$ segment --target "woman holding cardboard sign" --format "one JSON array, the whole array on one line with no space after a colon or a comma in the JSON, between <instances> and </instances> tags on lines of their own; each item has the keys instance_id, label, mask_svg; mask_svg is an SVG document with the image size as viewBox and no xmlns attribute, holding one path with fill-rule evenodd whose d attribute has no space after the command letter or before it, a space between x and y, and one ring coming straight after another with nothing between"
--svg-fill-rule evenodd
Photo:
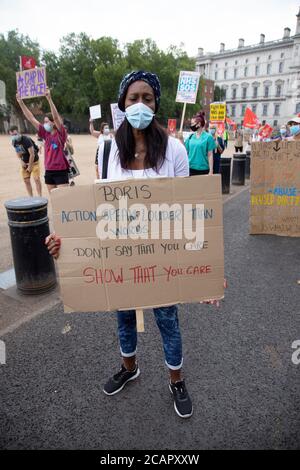
<instances>
[{"instance_id":1,"label":"woman holding cardboard sign","mask_svg":"<svg viewBox=\"0 0 300 470\"><path fill-rule=\"evenodd\" d=\"M108 156L104 156L104 145L100 146L98 155L99 173L104 178L115 180L131 178L149 178L161 176L173 177L189 175L188 157L184 146L176 139L168 136L166 132L158 123L155 117L160 101L160 83L156 74L140 71L127 74L121 81L118 104L120 109L125 112L126 117L116 133ZM162 337L165 359L170 375L169 389L173 395L175 412L182 418L189 418L193 412L192 403L186 388L181 372L183 360L182 355L182 343L177 312L177 305L154 308L155 319ZM112 376L104 386L104 394L113 395L121 391L128 382L136 379L140 373L136 357L137 335L135 310L118 312L118 329L122 360L121 370ZM54 233L46 241L51 255L58 256L60 241Z\"/></svg>"}]
</instances>

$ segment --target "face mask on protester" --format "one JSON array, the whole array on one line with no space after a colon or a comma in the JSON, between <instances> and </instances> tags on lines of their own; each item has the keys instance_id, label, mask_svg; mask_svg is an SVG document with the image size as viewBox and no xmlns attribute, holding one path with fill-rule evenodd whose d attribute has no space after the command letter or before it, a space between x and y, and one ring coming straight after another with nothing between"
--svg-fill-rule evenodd
<instances>
[{"instance_id":1,"label":"face mask on protester","mask_svg":"<svg viewBox=\"0 0 300 470\"><path fill-rule=\"evenodd\" d=\"M148 127L152 121L154 116L154 112L147 106L142 103L138 103L133 105L129 106L125 109L125 115L128 121L134 128L142 130Z\"/></svg>"},{"instance_id":2,"label":"face mask on protester","mask_svg":"<svg viewBox=\"0 0 300 470\"><path fill-rule=\"evenodd\" d=\"M213 137L216 133L216 129L210 129L210 132Z\"/></svg>"},{"instance_id":3,"label":"face mask on protester","mask_svg":"<svg viewBox=\"0 0 300 470\"><path fill-rule=\"evenodd\" d=\"M106 127L103 129L103 134L105 135L109 135L110 131L110 129Z\"/></svg>"},{"instance_id":4,"label":"face mask on protester","mask_svg":"<svg viewBox=\"0 0 300 470\"><path fill-rule=\"evenodd\" d=\"M13 135L12 134L11 139L13 143L16 142L20 141L21 140L21 136L18 134L14 134L16 135Z\"/></svg>"},{"instance_id":5,"label":"face mask on protester","mask_svg":"<svg viewBox=\"0 0 300 470\"><path fill-rule=\"evenodd\" d=\"M280 133L281 135L285 135L287 131L285 130L287 129L282 128L281 130L280 128Z\"/></svg>"},{"instance_id":6,"label":"face mask on protester","mask_svg":"<svg viewBox=\"0 0 300 470\"><path fill-rule=\"evenodd\" d=\"M49 123L45 123L44 125L44 129L48 132L51 132L53 129L53 125Z\"/></svg>"},{"instance_id":7,"label":"face mask on protester","mask_svg":"<svg viewBox=\"0 0 300 470\"><path fill-rule=\"evenodd\" d=\"M299 133L300 129L300 125L293 125L290 127L290 131L292 135L295 135Z\"/></svg>"},{"instance_id":8,"label":"face mask on protester","mask_svg":"<svg viewBox=\"0 0 300 470\"><path fill-rule=\"evenodd\" d=\"M195 125L190 125L190 129L194 132L196 132L198 129L199 128L198 125L194 124Z\"/></svg>"}]
</instances>

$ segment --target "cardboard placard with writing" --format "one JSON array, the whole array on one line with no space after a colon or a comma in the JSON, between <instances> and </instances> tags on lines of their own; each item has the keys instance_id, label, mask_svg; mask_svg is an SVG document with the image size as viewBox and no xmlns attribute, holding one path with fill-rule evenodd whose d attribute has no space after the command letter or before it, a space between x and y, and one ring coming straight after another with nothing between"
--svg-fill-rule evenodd
<instances>
[{"instance_id":1,"label":"cardboard placard with writing","mask_svg":"<svg viewBox=\"0 0 300 470\"><path fill-rule=\"evenodd\" d=\"M35 67L37 68L16 72L17 91L21 99L26 99L44 96L46 92L47 83L46 82L46 67Z\"/></svg>"},{"instance_id":2,"label":"cardboard placard with writing","mask_svg":"<svg viewBox=\"0 0 300 470\"><path fill-rule=\"evenodd\" d=\"M215 102L210 104L210 121L212 122L216 122L221 121L225 122L226 116L226 103L222 102L218 103L219 102Z\"/></svg>"},{"instance_id":3,"label":"cardboard placard with writing","mask_svg":"<svg viewBox=\"0 0 300 470\"><path fill-rule=\"evenodd\" d=\"M55 231L62 239L61 251L58 263L61 292L66 311L109 311L125 309L138 309L180 303L198 302L203 300L223 298L224 261L221 183L219 174L204 177L139 179L116 182L107 181L90 185L55 189L51 194ZM202 221L204 229L202 242L194 242L192 236L197 221ZM115 238L99 238L100 224L107 224L106 231ZM126 209L119 206L121 195L126 195ZM180 211L184 204L190 216ZM127 233L136 238L126 237Z\"/></svg>"},{"instance_id":4,"label":"cardboard placard with writing","mask_svg":"<svg viewBox=\"0 0 300 470\"><path fill-rule=\"evenodd\" d=\"M250 211L250 234L270 234L295 237L300 237L300 142L292 141L275 141L273 142L256 142L251 144L251 188Z\"/></svg>"}]
</instances>

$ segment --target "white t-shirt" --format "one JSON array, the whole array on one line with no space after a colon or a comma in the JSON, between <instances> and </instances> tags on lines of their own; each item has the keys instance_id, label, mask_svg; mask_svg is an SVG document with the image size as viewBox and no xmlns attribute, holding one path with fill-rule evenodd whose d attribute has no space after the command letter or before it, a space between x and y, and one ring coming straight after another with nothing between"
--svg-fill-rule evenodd
<instances>
[{"instance_id":1,"label":"white t-shirt","mask_svg":"<svg viewBox=\"0 0 300 470\"><path fill-rule=\"evenodd\" d=\"M100 134L98 138L98 148L104 141L109 140L113 139L111 134L106 135L104 134Z\"/></svg>"},{"instance_id":2,"label":"white t-shirt","mask_svg":"<svg viewBox=\"0 0 300 470\"><path fill-rule=\"evenodd\" d=\"M108 166L107 179L111 181L138 178L172 177L183 176L189 176L189 164L186 149L178 139L172 137L168 137L168 141L165 159L162 165L159 169L158 172L152 168L140 170L127 170L122 168L120 163L116 141L112 140ZM98 158L98 163L99 175L102 175L102 167L104 148L104 142L103 140L99 147Z\"/></svg>"}]
</instances>

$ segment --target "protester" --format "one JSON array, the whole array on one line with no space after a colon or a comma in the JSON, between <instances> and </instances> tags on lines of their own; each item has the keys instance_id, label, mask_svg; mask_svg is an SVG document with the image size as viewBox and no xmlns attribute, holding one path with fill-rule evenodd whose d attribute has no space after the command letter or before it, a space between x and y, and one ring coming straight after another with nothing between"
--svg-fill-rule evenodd
<instances>
[{"instance_id":1,"label":"protester","mask_svg":"<svg viewBox=\"0 0 300 470\"><path fill-rule=\"evenodd\" d=\"M112 142L109 155L104 160L104 144L99 147L99 174L111 180L120 180L130 178L153 178L163 176L171 177L188 176L189 172L187 153L184 147L177 139L167 135L166 131L159 125L155 117L160 101L160 83L158 77L154 74L142 71L130 72L124 77L120 85L118 104L120 109L126 113L126 117L116 133L116 137ZM156 321L162 337L166 365L169 370L170 378L169 387L173 397L175 411L181 418L189 418L193 412L192 403L182 376L182 343L177 311L177 305L153 308ZM140 371L136 356L137 335L136 324L136 315L134 310L118 312L118 329L122 360L121 370L110 378L104 387L104 394L113 395L121 391L128 382L138 378ZM60 239L56 234L51 234L46 241L50 253L54 256L58 256L60 245ZM104 176L104 170L107 162L107 174Z\"/></svg>"},{"instance_id":2,"label":"protester","mask_svg":"<svg viewBox=\"0 0 300 470\"><path fill-rule=\"evenodd\" d=\"M104 122L102 123L100 127L100 131L95 131L93 123L93 119L90 119L90 124L89 128L91 135L97 138L98 139L98 143L95 160L95 164L96 178L99 179L98 166L98 153L100 145L104 143L103 142L107 140L111 140L113 137L112 132L111 134L110 129L108 123Z\"/></svg>"},{"instance_id":3,"label":"protester","mask_svg":"<svg viewBox=\"0 0 300 470\"><path fill-rule=\"evenodd\" d=\"M68 174L69 170L69 165L64 154L64 148L67 137L65 129L61 118L52 100L51 96L50 89L47 87L45 96L50 106L51 113L45 115L43 125L37 120L25 104L18 94L17 94L16 98L24 115L38 131L38 136L44 140L45 154L45 182L49 192L53 189L59 186L68 186L69 182L69 178Z\"/></svg>"},{"instance_id":4,"label":"protester","mask_svg":"<svg viewBox=\"0 0 300 470\"><path fill-rule=\"evenodd\" d=\"M299 141L300 139L300 117L296 116L295 115L288 123L290 136L286 138L286 140Z\"/></svg>"},{"instance_id":5,"label":"protester","mask_svg":"<svg viewBox=\"0 0 300 470\"><path fill-rule=\"evenodd\" d=\"M74 148L71 137L68 133L68 126L64 125L65 130L67 135L65 144L64 149L64 153L69 165L69 185L74 187L75 183L74 179L76 175L76 174L74 166L74 161L73 157L74 153Z\"/></svg>"},{"instance_id":6,"label":"protester","mask_svg":"<svg viewBox=\"0 0 300 470\"><path fill-rule=\"evenodd\" d=\"M33 196L33 191L31 183L31 174L35 182L37 192L38 196L42 196L42 188L40 178L39 153L39 149L32 139L26 136L19 132L17 126L11 126L9 132L11 138L12 144L20 161L21 165L21 174L25 184L28 195L31 197Z\"/></svg>"},{"instance_id":7,"label":"protester","mask_svg":"<svg viewBox=\"0 0 300 470\"><path fill-rule=\"evenodd\" d=\"M288 136L287 126L286 125L282 125L280 129L280 132L281 140L286 140L286 139Z\"/></svg>"},{"instance_id":8,"label":"protester","mask_svg":"<svg viewBox=\"0 0 300 470\"><path fill-rule=\"evenodd\" d=\"M228 129L225 128L223 135L224 149L227 149L228 145L229 136Z\"/></svg>"},{"instance_id":9,"label":"protester","mask_svg":"<svg viewBox=\"0 0 300 470\"><path fill-rule=\"evenodd\" d=\"M219 174L220 172L220 163L221 155L224 151L225 147L224 142L221 136L217 134L217 128L213 125L210 129L210 133L214 139L215 143L215 148L213 151L213 173L215 174Z\"/></svg>"},{"instance_id":10,"label":"protester","mask_svg":"<svg viewBox=\"0 0 300 470\"><path fill-rule=\"evenodd\" d=\"M200 112L192 118L190 127L193 132L186 141L185 145L188 154L190 171L189 172L190 176L195 175L213 175L213 152L216 147L215 141L211 134L205 131L205 116L203 112Z\"/></svg>"},{"instance_id":11,"label":"protester","mask_svg":"<svg viewBox=\"0 0 300 470\"><path fill-rule=\"evenodd\" d=\"M238 125L236 130L235 133L235 140L234 144L235 148L235 152L243 152L243 141L244 135L242 129L240 125Z\"/></svg>"}]
</instances>

